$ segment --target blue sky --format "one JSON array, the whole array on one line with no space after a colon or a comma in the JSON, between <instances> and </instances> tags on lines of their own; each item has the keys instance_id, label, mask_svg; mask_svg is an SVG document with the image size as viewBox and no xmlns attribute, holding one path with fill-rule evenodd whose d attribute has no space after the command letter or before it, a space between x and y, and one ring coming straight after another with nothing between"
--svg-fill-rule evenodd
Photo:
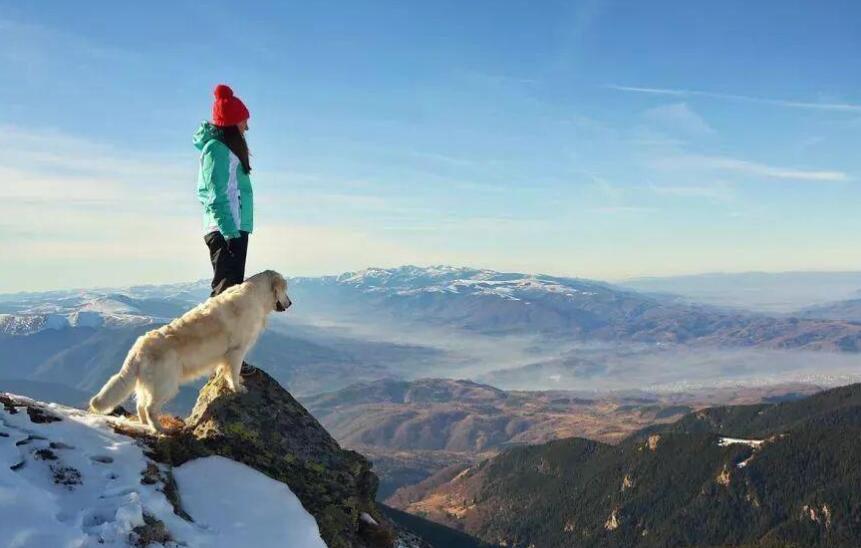
<instances>
[{"instance_id":1,"label":"blue sky","mask_svg":"<svg viewBox=\"0 0 861 548\"><path fill-rule=\"evenodd\" d=\"M210 274L194 192L198 157L189 140L198 123L209 116L213 85L226 81L249 106L257 215L248 271L275 268L292 275L330 273L370 266L447 263L608 279L714 271L861 269L861 186L861 31L861 3L785 1L759 2L275 2L250 5L236 3L0 2L0 239L5 246L0 292L202 279Z\"/></svg>"}]
</instances>

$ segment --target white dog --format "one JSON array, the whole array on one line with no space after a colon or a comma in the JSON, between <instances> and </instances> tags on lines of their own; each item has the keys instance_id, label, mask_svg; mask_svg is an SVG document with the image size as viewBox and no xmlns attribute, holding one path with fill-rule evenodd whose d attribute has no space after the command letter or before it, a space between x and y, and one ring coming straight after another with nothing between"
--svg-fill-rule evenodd
<instances>
[{"instance_id":1,"label":"white dog","mask_svg":"<svg viewBox=\"0 0 861 548\"><path fill-rule=\"evenodd\" d=\"M273 271L265 271L249 278L242 284L231 287L162 327L151 331L138 338L130 350L120 371L111 377L97 395L90 400L90 409L100 413L109 412L135 391L139 421L157 431L161 431L158 415L162 406L176 395L181 384L222 368L229 386L235 392L245 391L239 372L245 356L265 326L266 318L271 311L285 311L292 303L286 292L287 283L281 275Z\"/></svg>"}]
</instances>

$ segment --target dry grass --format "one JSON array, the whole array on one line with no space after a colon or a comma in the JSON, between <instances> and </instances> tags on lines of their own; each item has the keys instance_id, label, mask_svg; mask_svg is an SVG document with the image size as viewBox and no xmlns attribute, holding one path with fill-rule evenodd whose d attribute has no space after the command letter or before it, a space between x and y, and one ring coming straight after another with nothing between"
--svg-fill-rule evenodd
<instances>
[{"instance_id":1,"label":"dry grass","mask_svg":"<svg viewBox=\"0 0 861 548\"><path fill-rule=\"evenodd\" d=\"M173 433L181 431L185 426L184 421L180 418L176 416L170 415L161 415L158 419L161 426L164 428L167 433Z\"/></svg>"}]
</instances>

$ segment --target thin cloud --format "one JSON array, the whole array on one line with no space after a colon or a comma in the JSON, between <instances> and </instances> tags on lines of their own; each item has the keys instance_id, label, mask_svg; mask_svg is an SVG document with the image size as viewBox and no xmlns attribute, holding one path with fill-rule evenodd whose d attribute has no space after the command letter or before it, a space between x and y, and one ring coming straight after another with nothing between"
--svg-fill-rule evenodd
<instances>
[{"instance_id":1,"label":"thin cloud","mask_svg":"<svg viewBox=\"0 0 861 548\"><path fill-rule=\"evenodd\" d=\"M799 101L769 98L755 97L743 95L719 93L696 90L645 87L608 84L606 88L625 92L680 97L705 97L714 99L745 102L791 108L857 113L861 112L861 105L849 103L832 103Z\"/></svg>"},{"instance_id":2,"label":"thin cloud","mask_svg":"<svg viewBox=\"0 0 861 548\"><path fill-rule=\"evenodd\" d=\"M622 196L624 192L622 188L618 185L610 182L603 178L596 175L587 174L594 182L595 187L605 196L610 198L613 200L619 200Z\"/></svg>"},{"instance_id":3,"label":"thin cloud","mask_svg":"<svg viewBox=\"0 0 861 548\"><path fill-rule=\"evenodd\" d=\"M775 166L729 157L688 154L660 158L651 162L653 166L662 169L705 169L732 172L744 175L790 180L794 180L818 182L843 182L851 180L849 175L842 171L826 170L808 170Z\"/></svg>"},{"instance_id":4,"label":"thin cloud","mask_svg":"<svg viewBox=\"0 0 861 548\"><path fill-rule=\"evenodd\" d=\"M834 182L848 181L849 177L846 173L839 171L827 171L805 170L777 167L738 159L719 157L709 159L716 168L779 179L789 179L813 181Z\"/></svg>"},{"instance_id":5,"label":"thin cloud","mask_svg":"<svg viewBox=\"0 0 861 548\"><path fill-rule=\"evenodd\" d=\"M595 208L591 210L599 213L614 214L637 213L646 213L656 211L656 208L633 206L608 206Z\"/></svg>"},{"instance_id":6,"label":"thin cloud","mask_svg":"<svg viewBox=\"0 0 861 548\"><path fill-rule=\"evenodd\" d=\"M4 18L0 18L0 35L6 39L0 41L0 62L11 66L27 69L19 74L26 78L35 67L45 70L46 64L54 60L62 60L65 66L74 66L70 59L78 60L97 61L128 62L138 56L131 52L97 43L85 37L67 32L56 28Z\"/></svg>"},{"instance_id":7,"label":"thin cloud","mask_svg":"<svg viewBox=\"0 0 861 548\"><path fill-rule=\"evenodd\" d=\"M664 185L650 184L649 189L656 194L687 198L699 198L717 201L728 201L732 199L733 193L731 185L722 182L718 182L710 185Z\"/></svg>"},{"instance_id":8,"label":"thin cloud","mask_svg":"<svg viewBox=\"0 0 861 548\"><path fill-rule=\"evenodd\" d=\"M154 181L159 181L166 187L178 181L187 180L195 174L195 167L184 165L167 156L124 149L78 137L52 129L33 129L12 125L0 124L0 162L3 166L33 173L48 173L106 178L118 181L145 182L152 188Z\"/></svg>"},{"instance_id":9,"label":"thin cloud","mask_svg":"<svg viewBox=\"0 0 861 548\"><path fill-rule=\"evenodd\" d=\"M659 106L645 111L643 115L645 119L666 129L673 131L679 131L691 135L707 135L714 134L715 130L698 114L694 111L684 102L677 103Z\"/></svg>"},{"instance_id":10,"label":"thin cloud","mask_svg":"<svg viewBox=\"0 0 861 548\"><path fill-rule=\"evenodd\" d=\"M686 90L681 90L643 87L624 86L613 84L608 84L604 87L611 89L622 91L634 92L660 95L683 96L690 95L690 92Z\"/></svg>"}]
</instances>

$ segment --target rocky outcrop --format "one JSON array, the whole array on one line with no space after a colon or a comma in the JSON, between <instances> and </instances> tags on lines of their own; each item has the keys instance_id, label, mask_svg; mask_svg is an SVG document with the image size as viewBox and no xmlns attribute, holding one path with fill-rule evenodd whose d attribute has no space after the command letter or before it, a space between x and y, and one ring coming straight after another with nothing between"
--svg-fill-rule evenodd
<instances>
[{"instance_id":1,"label":"rocky outcrop","mask_svg":"<svg viewBox=\"0 0 861 548\"><path fill-rule=\"evenodd\" d=\"M388 517L374 502L378 482L369 462L361 454L341 448L325 429L283 388L266 373L250 366L244 379L247 392L238 395L229 390L223 377L216 375L201 389L196 405L185 422L166 416L160 418L168 434L156 437L119 407L111 417L99 416L81 410L0 392L0 451L12 474L24 470L24 484L36 477L34 493L50 483L66 495L87 488L75 501L85 506L62 514L59 524L77 531L98 543L120 541L143 546L157 545L194 537L194 519L183 504L183 494L174 475L179 466L198 458L218 456L239 462L287 485L317 523L320 536L330 548L430 548L423 540ZM125 497L110 496L113 506L107 513L117 518L104 525L79 518L94 512L103 492L117 491L119 484ZM260 500L260 504L272 504L271 499ZM102 446L122 449L109 451ZM38 475L44 470L47 480ZM213 486L220 479L212 477Z\"/></svg>"},{"instance_id":2,"label":"rocky outcrop","mask_svg":"<svg viewBox=\"0 0 861 548\"><path fill-rule=\"evenodd\" d=\"M289 486L318 524L322 538L331 548L390 546L394 545L396 533L374 503L378 480L371 470L371 464L359 453L341 448L312 415L270 376L260 369L249 367L243 371L247 392L240 394L231 393L222 376L216 375L202 389L192 413L178 432L147 440L153 460L172 465L179 465L193 458L211 455L219 455L247 465Z\"/></svg>"}]
</instances>

